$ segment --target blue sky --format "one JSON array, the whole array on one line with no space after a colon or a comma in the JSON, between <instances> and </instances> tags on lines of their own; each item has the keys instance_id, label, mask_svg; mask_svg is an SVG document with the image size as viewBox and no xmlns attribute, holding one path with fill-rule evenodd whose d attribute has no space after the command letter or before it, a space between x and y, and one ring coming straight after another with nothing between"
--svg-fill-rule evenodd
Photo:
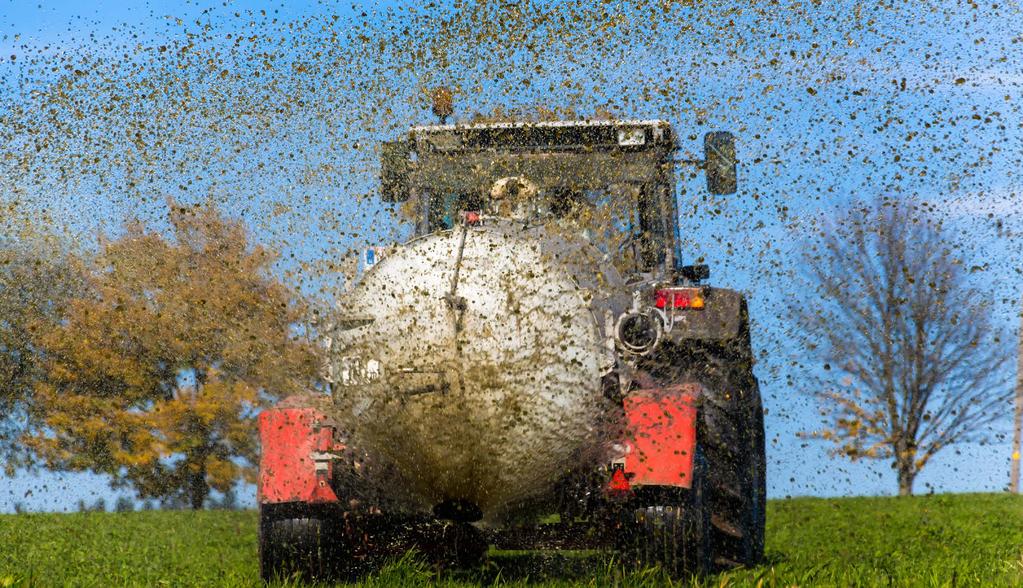
<instances>
[{"instance_id":1,"label":"blue sky","mask_svg":"<svg viewBox=\"0 0 1023 588\"><path fill-rule=\"evenodd\" d=\"M93 135L71 133L30 161L33 176L0 182L0 188L52 213L64 230L89 244L99 228L115 232L122 212L157 220L165 194L187 201L213 197L254 227L259 238L282 249L281 274L317 294L331 281L308 269L319 260L338 258L345 249L398 239L408 230L394 225L378 203L351 195L371 193L374 183L374 143L410 125L431 121L418 92L435 83L455 83L459 113L538 103L573 107L585 114L607 106L626 117L670 119L693 154L705 130L730 129L740 137L741 190L726 199L705 196L702 177L683 177L679 195L685 248L712 265L712 282L744 290L750 298L767 414L771 496L893 493L894 475L885 463L852 464L826 456L826 447L795 436L818 425L815 406L787 382L812 368L790 340L786 301L807 294L797 282L798 254L813 230L857 200L888 192L934 201L958 237L951 245L986 269L974 277L995 298L998 320L1014 334L1020 287L1018 239L996 235L995 217L1011 232L1023 232L1016 202L1021 148L1019 43L1007 23L1020 16L1014 7L950 8L939 2L906 2L891 10L845 2L757 11L718 1L694 8L669 3L667 16L651 17L645 8L613 7L610 18L510 31L513 42L487 36L476 45L463 38L450 46L422 41L444 23L389 6L292 2L263 6L256 3L27 3L0 1L0 94L36 106L51 99L32 97L59 78L40 63L88 63L93 66L69 92L89 107L99 107L120 91L134 98L123 114L97 121ZM1007 483L1008 443L949 448L918 478L918 492L999 490ZM0 512L20 501L35 509L63 509L106 492L105 483L92 475L19 475L0 497ZM105 178L85 168L73 184L38 180L69 154L102 153ZM121 121L144 122L147 116L169 139L142 158L121 141ZM232 111L211 127L212 114L164 117L146 110L198 96ZM152 50L185 45L191 33L199 52L223 63L214 66L197 59L175 74L175 61ZM162 194L147 199L117 186L126 172L119 157ZM176 77L157 97L141 92L148 80ZM261 35L250 49L231 49L241 35ZM259 80L260 53L276 54ZM319 73L315 79L293 73L304 63ZM553 14L589 14L585 9L549 8ZM444 3L432 12L457 21ZM110 73L115 63L142 63Z\"/></svg>"}]
</instances>

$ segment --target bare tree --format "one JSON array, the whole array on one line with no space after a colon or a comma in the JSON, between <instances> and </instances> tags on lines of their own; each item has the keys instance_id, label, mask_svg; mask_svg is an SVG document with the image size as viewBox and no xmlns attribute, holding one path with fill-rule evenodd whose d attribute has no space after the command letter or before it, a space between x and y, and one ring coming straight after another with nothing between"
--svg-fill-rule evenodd
<instances>
[{"instance_id":1,"label":"bare tree","mask_svg":"<svg viewBox=\"0 0 1023 588\"><path fill-rule=\"evenodd\" d=\"M968 284L967 271L956 256L954 237L927 206L917 202L882 199L855 207L825 230L806 251L806 274L818 294L802 299L798 312L802 333L812 352L823 364L823 376L814 378L810 392L819 399L825 427L808 435L834 443L834 453L854 459L890 459L897 474L900 495L911 495L916 476L939 450L958 442L983 440L992 423L1007 416L1013 391L1007 370L1012 352L989 318L990 296Z\"/></svg>"}]
</instances>

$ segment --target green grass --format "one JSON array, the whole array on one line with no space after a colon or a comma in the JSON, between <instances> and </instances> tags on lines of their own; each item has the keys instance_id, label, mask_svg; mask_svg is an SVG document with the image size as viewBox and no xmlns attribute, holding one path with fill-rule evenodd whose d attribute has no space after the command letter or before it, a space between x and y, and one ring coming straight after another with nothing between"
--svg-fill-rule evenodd
<instances>
[{"instance_id":1,"label":"green grass","mask_svg":"<svg viewBox=\"0 0 1023 588\"><path fill-rule=\"evenodd\" d=\"M1004 495L976 494L894 498L801 499L771 501L768 509L767 562L762 566L680 584L710 586L1023 586L1023 498ZM208 585L259 586L256 556L256 517L254 512L155 512L0 515L0 586ZM566 586L662 586L667 581L656 569L622 574L607 556L585 557L537 553L530 555L496 554L486 569L437 576L428 566L409 558L391 565L365 582L371 586L465 586L479 584Z\"/></svg>"}]
</instances>

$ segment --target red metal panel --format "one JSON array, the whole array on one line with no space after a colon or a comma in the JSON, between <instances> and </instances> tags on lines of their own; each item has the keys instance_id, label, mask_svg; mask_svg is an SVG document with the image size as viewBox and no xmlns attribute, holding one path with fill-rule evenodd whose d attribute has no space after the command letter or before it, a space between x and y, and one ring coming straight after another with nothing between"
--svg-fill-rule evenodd
<instances>
[{"instance_id":1,"label":"red metal panel","mask_svg":"<svg viewBox=\"0 0 1023 588\"><path fill-rule=\"evenodd\" d=\"M696 437L696 415L695 400L699 395L701 387L696 383L656 389L644 389L631 392L624 400L624 405L627 428L625 473L631 485L658 485L690 488Z\"/></svg>"},{"instance_id":2,"label":"red metal panel","mask_svg":"<svg viewBox=\"0 0 1023 588\"><path fill-rule=\"evenodd\" d=\"M321 470L317 471L314 455L330 452L334 448L332 427L318 425L324 418L319 412L310 408L283 408L265 410L259 416L259 427L262 449L261 453L258 497L259 503L304 502L336 502L338 498L329 485L333 464L329 460L321 462Z\"/></svg>"}]
</instances>

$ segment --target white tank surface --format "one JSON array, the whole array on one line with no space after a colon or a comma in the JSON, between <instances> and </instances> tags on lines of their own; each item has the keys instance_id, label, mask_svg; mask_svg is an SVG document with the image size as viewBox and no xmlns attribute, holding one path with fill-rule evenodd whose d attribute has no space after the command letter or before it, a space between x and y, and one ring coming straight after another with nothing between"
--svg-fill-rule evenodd
<instances>
[{"instance_id":1,"label":"white tank surface","mask_svg":"<svg viewBox=\"0 0 1023 588\"><path fill-rule=\"evenodd\" d=\"M400 475L399 483L420 509L450 500L473 502L489 517L520 500L549 490L558 477L600 452L599 420L606 410L601 378L614 368L614 355L605 333L608 320L623 310L628 302L620 275L585 241L555 237L542 228L524 229L521 224L493 221L484 226L466 226L422 237L395 249L367 273L339 305L339 327L331 346L335 392L334 415L359 449Z\"/></svg>"}]
</instances>

